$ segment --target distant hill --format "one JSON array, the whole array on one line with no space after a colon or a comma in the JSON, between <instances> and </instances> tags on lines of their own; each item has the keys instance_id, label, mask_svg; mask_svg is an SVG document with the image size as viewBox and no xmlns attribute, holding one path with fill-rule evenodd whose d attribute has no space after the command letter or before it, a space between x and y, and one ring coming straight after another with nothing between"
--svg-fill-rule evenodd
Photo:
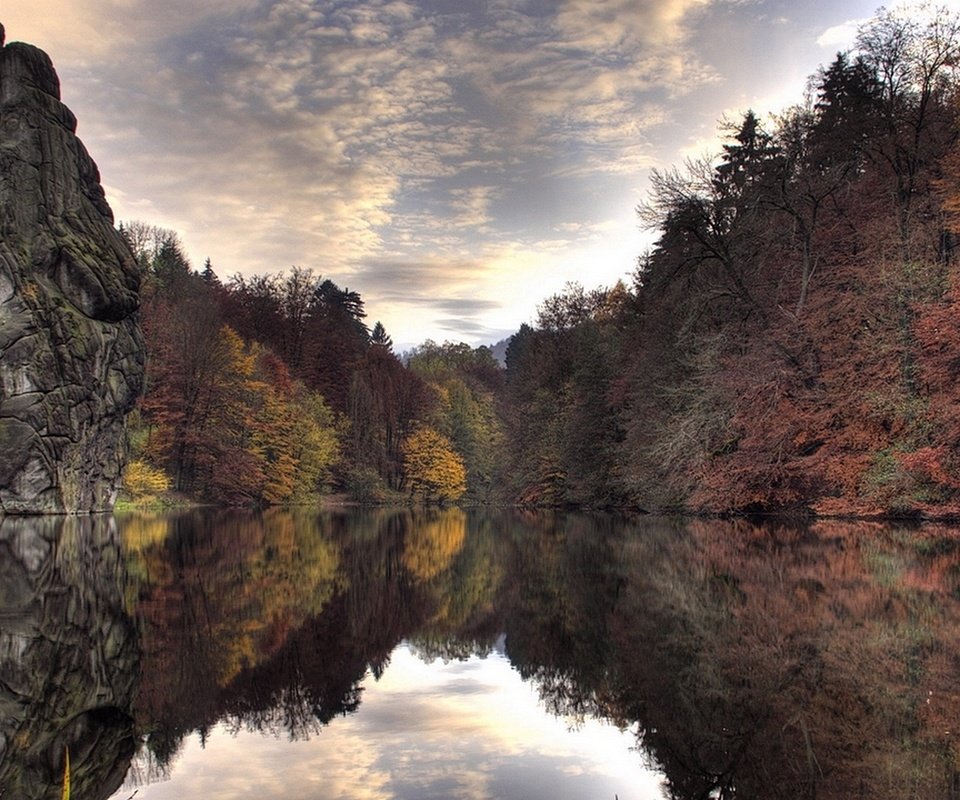
<instances>
[{"instance_id":1,"label":"distant hill","mask_svg":"<svg viewBox=\"0 0 960 800\"><path fill-rule=\"evenodd\" d=\"M495 344L490 346L493 356L501 366L506 367L506 352L510 342L513 337L511 336L501 340Z\"/></svg>"}]
</instances>

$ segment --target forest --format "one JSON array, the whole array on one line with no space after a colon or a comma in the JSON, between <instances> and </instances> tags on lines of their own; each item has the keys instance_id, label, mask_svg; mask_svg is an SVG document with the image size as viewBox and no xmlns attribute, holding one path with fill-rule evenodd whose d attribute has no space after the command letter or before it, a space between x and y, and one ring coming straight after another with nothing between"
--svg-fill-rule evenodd
<instances>
[{"instance_id":1,"label":"forest","mask_svg":"<svg viewBox=\"0 0 960 800\"><path fill-rule=\"evenodd\" d=\"M220 280L209 260L201 271L192 267L176 234L136 220L120 224L144 275L141 312L149 355L146 393L130 426L131 454L124 485L133 500L173 493L220 503L266 505L308 502L331 492L362 502L428 501L623 508L721 514L775 512L829 515L940 517L960 515L960 162L958 82L960 19L942 10L929 19L883 9L859 30L856 47L815 72L798 104L769 119L754 112L721 124L722 153L652 173L651 190L637 217L659 237L629 278L611 287L570 286L540 304L536 318L511 337L503 367L486 347L430 342L398 355L381 323L369 324L361 295L307 269Z\"/></svg>"}]
</instances>

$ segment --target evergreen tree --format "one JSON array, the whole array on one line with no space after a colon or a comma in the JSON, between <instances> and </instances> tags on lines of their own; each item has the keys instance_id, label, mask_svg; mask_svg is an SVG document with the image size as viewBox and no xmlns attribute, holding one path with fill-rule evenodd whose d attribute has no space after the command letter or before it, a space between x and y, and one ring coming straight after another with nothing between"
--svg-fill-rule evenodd
<instances>
[{"instance_id":1,"label":"evergreen tree","mask_svg":"<svg viewBox=\"0 0 960 800\"><path fill-rule=\"evenodd\" d=\"M372 344L386 348L388 350L392 350L393 344L392 339L387 333L385 328L379 320L375 324L371 333L370 339Z\"/></svg>"}]
</instances>

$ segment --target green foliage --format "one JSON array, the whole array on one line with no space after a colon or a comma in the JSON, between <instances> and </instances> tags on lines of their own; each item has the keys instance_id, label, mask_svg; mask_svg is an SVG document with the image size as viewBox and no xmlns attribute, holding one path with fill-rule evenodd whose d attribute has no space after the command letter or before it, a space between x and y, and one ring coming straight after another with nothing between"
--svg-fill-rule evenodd
<instances>
[{"instance_id":1,"label":"green foliage","mask_svg":"<svg viewBox=\"0 0 960 800\"><path fill-rule=\"evenodd\" d=\"M376 503L383 502L387 496L386 488L378 471L370 467L357 467L346 473L345 488L352 499L361 503Z\"/></svg>"},{"instance_id":2,"label":"green foliage","mask_svg":"<svg viewBox=\"0 0 960 800\"><path fill-rule=\"evenodd\" d=\"M387 333L385 328L380 321L377 321L372 329L370 337L371 343L385 348L392 351L393 344L392 339Z\"/></svg>"},{"instance_id":3,"label":"green foliage","mask_svg":"<svg viewBox=\"0 0 960 800\"><path fill-rule=\"evenodd\" d=\"M293 497L302 501L315 496L329 487L334 467L340 456L340 439L342 426L336 419L332 411L319 393L307 393L297 404L293 452L298 464L298 475Z\"/></svg>"},{"instance_id":4,"label":"green foliage","mask_svg":"<svg viewBox=\"0 0 960 800\"><path fill-rule=\"evenodd\" d=\"M618 461L623 434L621 417L613 399L620 376L623 324L632 312L632 300L622 285L593 292L589 303L580 287L569 287L570 294L552 298L548 320L541 308L542 329L521 328L508 347L505 421L508 465L507 470L514 492L525 502L540 504L614 505L623 502L623 477Z\"/></svg>"}]
</instances>

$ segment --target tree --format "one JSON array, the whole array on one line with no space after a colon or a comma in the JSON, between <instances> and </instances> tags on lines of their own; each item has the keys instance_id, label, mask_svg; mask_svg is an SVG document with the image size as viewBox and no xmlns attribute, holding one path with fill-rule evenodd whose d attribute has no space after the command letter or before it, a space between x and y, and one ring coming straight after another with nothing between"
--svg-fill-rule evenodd
<instances>
[{"instance_id":1,"label":"tree","mask_svg":"<svg viewBox=\"0 0 960 800\"><path fill-rule=\"evenodd\" d=\"M564 372L566 368L557 345L557 337L524 324L511 339L506 352L506 376L502 415L506 442L505 467L510 493L521 502L554 505L564 502L565 479L561 455L561 413L566 399L564 391Z\"/></svg>"},{"instance_id":2,"label":"tree","mask_svg":"<svg viewBox=\"0 0 960 800\"><path fill-rule=\"evenodd\" d=\"M128 243L141 269L145 273L150 270L154 260L164 245L173 245L182 251L182 243L177 233L171 230L147 223L140 220L125 220L120 223L118 229L121 234Z\"/></svg>"},{"instance_id":3,"label":"tree","mask_svg":"<svg viewBox=\"0 0 960 800\"><path fill-rule=\"evenodd\" d=\"M813 107L812 127L807 134L811 151L810 166L816 172L827 173L838 169L843 173L859 174L864 166L864 151L869 142L877 133L880 120L880 87L875 73L862 56L856 56L851 63L849 54L840 52L828 68L819 70L817 74L816 101Z\"/></svg>"},{"instance_id":4,"label":"tree","mask_svg":"<svg viewBox=\"0 0 960 800\"><path fill-rule=\"evenodd\" d=\"M662 231L657 247L646 265L642 281L651 288L664 287L678 281L685 283L694 314L701 315L707 306L714 306L713 313L742 318L751 315L766 315L760 292L763 287L755 270L761 262L757 256L766 250L770 229L761 222L756 199L756 177L745 177L757 173L759 166L742 164L719 175L709 161L688 161L685 170L654 170L651 175L651 199L638 208L638 214L645 225Z\"/></svg>"},{"instance_id":5,"label":"tree","mask_svg":"<svg viewBox=\"0 0 960 800\"><path fill-rule=\"evenodd\" d=\"M228 281L224 313L225 321L247 341L258 341L273 348L279 353L281 349L280 332L283 328L283 315L281 295L278 275L255 275L248 278L237 274Z\"/></svg>"},{"instance_id":6,"label":"tree","mask_svg":"<svg viewBox=\"0 0 960 800\"><path fill-rule=\"evenodd\" d=\"M347 469L365 485L365 493L370 493L369 478L372 470L387 487L399 489L403 481L402 460L402 442L415 426L417 421L425 417L430 403L429 396L423 381L413 372L405 368L396 356L383 347L370 347L352 371L346 407L349 424L346 453Z\"/></svg>"},{"instance_id":7,"label":"tree","mask_svg":"<svg viewBox=\"0 0 960 800\"><path fill-rule=\"evenodd\" d=\"M548 297L537 306L537 324L539 328L546 330L560 331L573 328L593 317L606 301L607 291L603 289L585 290L583 286L576 282L567 282L563 292Z\"/></svg>"},{"instance_id":8,"label":"tree","mask_svg":"<svg viewBox=\"0 0 960 800\"><path fill-rule=\"evenodd\" d=\"M297 462L296 482L293 497L299 499L313 499L330 483L333 469L340 456L340 427L333 413L322 396L317 393L306 391L298 398L295 409L294 442L292 453Z\"/></svg>"},{"instance_id":9,"label":"tree","mask_svg":"<svg viewBox=\"0 0 960 800\"><path fill-rule=\"evenodd\" d=\"M380 321L377 321L371 333L370 339L372 344L386 348L388 350L392 350L393 344L392 339L387 333L385 328Z\"/></svg>"},{"instance_id":10,"label":"tree","mask_svg":"<svg viewBox=\"0 0 960 800\"><path fill-rule=\"evenodd\" d=\"M720 196L735 204L756 201L770 170L769 166L779 153L772 136L764 130L757 116L752 110L748 110L740 126L728 125L727 129L733 133L733 141L722 145L721 163L716 167L714 182Z\"/></svg>"},{"instance_id":11,"label":"tree","mask_svg":"<svg viewBox=\"0 0 960 800\"><path fill-rule=\"evenodd\" d=\"M463 461L448 439L428 426L420 426L403 442L403 462L405 482L411 496L426 500L455 501L466 491L466 472Z\"/></svg>"},{"instance_id":12,"label":"tree","mask_svg":"<svg viewBox=\"0 0 960 800\"><path fill-rule=\"evenodd\" d=\"M136 459L129 462L124 469L123 480L123 489L131 495L136 501L154 497L169 490L171 483L169 476L161 470L140 459Z\"/></svg>"},{"instance_id":13,"label":"tree","mask_svg":"<svg viewBox=\"0 0 960 800\"><path fill-rule=\"evenodd\" d=\"M498 471L503 435L496 408L496 394L502 383L502 372L488 347L474 348L467 344L447 342L441 345L429 340L409 353L407 363L409 369L424 380L434 393L436 400L428 421L436 430L449 438L466 465L468 490L473 498L489 500L497 488L495 478Z\"/></svg>"},{"instance_id":14,"label":"tree","mask_svg":"<svg viewBox=\"0 0 960 800\"><path fill-rule=\"evenodd\" d=\"M204 268L200 274L201 279L209 286L214 287L218 287L222 285L213 268L211 260L209 257L205 261Z\"/></svg>"},{"instance_id":15,"label":"tree","mask_svg":"<svg viewBox=\"0 0 960 800\"><path fill-rule=\"evenodd\" d=\"M884 136L876 138L870 154L892 174L901 254L905 259L915 254L914 231L915 201L920 194L924 194L923 175L932 162L941 156L954 135L954 113L944 113L950 81L960 61L960 17L939 6L930 13L930 8L889 10L882 8L875 17L861 27L858 33L857 46L863 61L873 73L876 82Z\"/></svg>"},{"instance_id":16,"label":"tree","mask_svg":"<svg viewBox=\"0 0 960 800\"><path fill-rule=\"evenodd\" d=\"M314 296L319 279L315 278L311 270L294 266L279 285L281 319L283 323L280 330L280 355L296 374L300 374L304 358L305 342Z\"/></svg>"},{"instance_id":17,"label":"tree","mask_svg":"<svg viewBox=\"0 0 960 800\"><path fill-rule=\"evenodd\" d=\"M162 292L172 296L177 296L186 293L193 277L191 266L178 241L174 239L170 239L163 242L153 259L151 265L151 274Z\"/></svg>"},{"instance_id":18,"label":"tree","mask_svg":"<svg viewBox=\"0 0 960 800\"><path fill-rule=\"evenodd\" d=\"M370 334L363 322L365 315L362 300L357 292L339 288L333 281L326 279L316 285L310 304L301 376L308 387L321 393L335 410L347 411L353 371L361 367L363 358L370 346Z\"/></svg>"}]
</instances>

